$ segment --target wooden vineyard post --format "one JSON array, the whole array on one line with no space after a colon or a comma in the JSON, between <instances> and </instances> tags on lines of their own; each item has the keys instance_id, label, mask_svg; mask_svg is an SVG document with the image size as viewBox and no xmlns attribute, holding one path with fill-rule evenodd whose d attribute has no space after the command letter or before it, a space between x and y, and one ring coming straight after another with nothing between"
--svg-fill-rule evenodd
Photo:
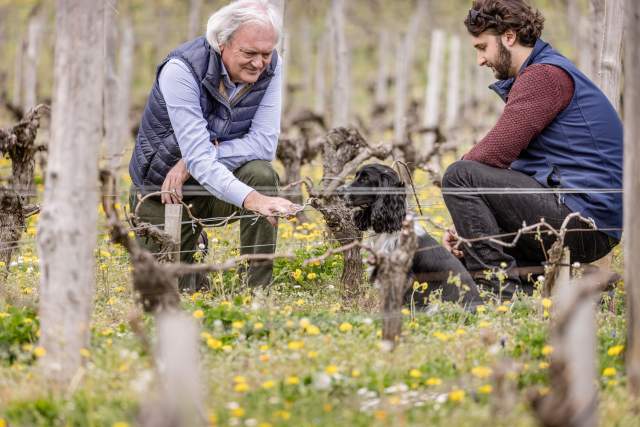
<instances>
[{"instance_id":1,"label":"wooden vineyard post","mask_svg":"<svg viewBox=\"0 0 640 427\"><path fill-rule=\"evenodd\" d=\"M182 208L183 209L182 204L165 204L165 226L164 231L175 241L175 247L173 251L171 251L170 259L174 262L178 262L180 258L181 236Z\"/></svg>"}]
</instances>

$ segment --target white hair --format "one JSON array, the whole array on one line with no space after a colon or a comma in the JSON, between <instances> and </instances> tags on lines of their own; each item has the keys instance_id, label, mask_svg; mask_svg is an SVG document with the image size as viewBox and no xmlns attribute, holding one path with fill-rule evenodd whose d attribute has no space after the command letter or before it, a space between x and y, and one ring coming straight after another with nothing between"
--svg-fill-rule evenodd
<instances>
[{"instance_id":1,"label":"white hair","mask_svg":"<svg viewBox=\"0 0 640 427\"><path fill-rule=\"evenodd\" d=\"M212 14L207 22L206 38L210 45L216 52L220 53L220 45L228 42L239 27L245 23L255 22L270 26L275 30L277 43L280 37L282 24L279 12L275 6L267 0L239 0L231 3Z\"/></svg>"}]
</instances>

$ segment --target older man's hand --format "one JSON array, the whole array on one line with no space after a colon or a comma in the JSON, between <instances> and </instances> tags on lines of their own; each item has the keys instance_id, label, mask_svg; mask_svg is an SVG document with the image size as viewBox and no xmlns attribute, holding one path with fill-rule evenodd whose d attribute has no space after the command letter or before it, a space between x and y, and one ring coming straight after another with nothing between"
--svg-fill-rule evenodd
<instances>
[{"instance_id":1,"label":"older man's hand","mask_svg":"<svg viewBox=\"0 0 640 427\"><path fill-rule=\"evenodd\" d=\"M284 216L293 215L302 208L300 206L280 197L271 197L263 195L256 191L253 191L246 197L243 205L245 209L256 212L267 217L267 219L273 226L277 226L277 216Z\"/></svg>"},{"instance_id":2,"label":"older man's hand","mask_svg":"<svg viewBox=\"0 0 640 427\"><path fill-rule=\"evenodd\" d=\"M179 203L182 199L182 191L183 185L190 177L185 163L181 158L172 169L168 173L163 183L161 190L162 190L161 199L162 203L169 204L174 204Z\"/></svg>"}]
</instances>

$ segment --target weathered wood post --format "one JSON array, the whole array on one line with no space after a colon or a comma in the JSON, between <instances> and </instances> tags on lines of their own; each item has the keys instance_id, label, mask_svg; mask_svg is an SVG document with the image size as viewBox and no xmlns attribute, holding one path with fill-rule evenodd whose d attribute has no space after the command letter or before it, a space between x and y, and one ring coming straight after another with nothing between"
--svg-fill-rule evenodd
<instances>
[{"instance_id":1,"label":"weathered wood post","mask_svg":"<svg viewBox=\"0 0 640 427\"><path fill-rule=\"evenodd\" d=\"M349 122L350 100L350 86L349 51L345 31L345 0L332 0L331 5L332 16L331 17L333 21L330 27L333 35L334 69L332 91L332 126L334 128L347 126Z\"/></svg>"},{"instance_id":2,"label":"weathered wood post","mask_svg":"<svg viewBox=\"0 0 640 427\"><path fill-rule=\"evenodd\" d=\"M423 127L427 129L435 129L439 126L440 112L440 96L442 87L443 65L444 61L445 33L441 30L434 30L432 36L429 62L427 73L428 81L425 96L425 105L423 119ZM419 159L426 159L434 150L437 137L436 131L430 131L425 133L423 140L418 150L419 155ZM439 161L437 156L433 156L429 165L435 172L439 172Z\"/></svg>"},{"instance_id":3,"label":"weathered wood post","mask_svg":"<svg viewBox=\"0 0 640 427\"><path fill-rule=\"evenodd\" d=\"M624 270L624 279L627 302L627 336L626 367L629 380L629 387L632 394L636 398L640 396L640 217L640 176L637 172L637 164L640 158L640 119L640 83L637 78L640 74L640 3L636 0L627 0L625 11L625 62L624 105L625 134L624 151L624 227L625 231L624 246L625 261Z\"/></svg>"}]
</instances>

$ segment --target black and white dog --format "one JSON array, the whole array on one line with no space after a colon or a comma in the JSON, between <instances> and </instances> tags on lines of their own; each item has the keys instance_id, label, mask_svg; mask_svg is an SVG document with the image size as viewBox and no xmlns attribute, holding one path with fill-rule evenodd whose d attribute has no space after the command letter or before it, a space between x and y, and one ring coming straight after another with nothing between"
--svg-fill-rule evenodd
<instances>
[{"instance_id":1,"label":"black and white dog","mask_svg":"<svg viewBox=\"0 0 640 427\"><path fill-rule=\"evenodd\" d=\"M396 244L407 210L405 186L394 169L380 164L369 164L359 169L353 182L341 190L350 207L358 208L354 213L354 222L360 230L365 231L372 228L375 233L373 247L379 251L392 250ZM427 282L429 286L426 292L415 292L413 300L420 305L425 304L431 292L441 289L443 301L459 302L471 310L482 303L476 284L462 263L441 245L420 226L416 223L415 227L418 240L418 248L414 257L411 272L414 279L421 283ZM413 289L409 289L404 301L410 300Z\"/></svg>"}]
</instances>

